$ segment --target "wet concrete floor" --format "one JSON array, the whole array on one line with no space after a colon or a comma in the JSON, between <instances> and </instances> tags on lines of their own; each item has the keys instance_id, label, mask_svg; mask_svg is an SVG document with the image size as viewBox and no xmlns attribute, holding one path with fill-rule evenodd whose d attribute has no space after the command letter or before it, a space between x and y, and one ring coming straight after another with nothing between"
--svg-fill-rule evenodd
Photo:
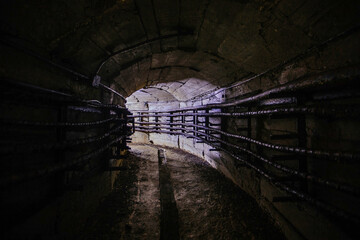
<instances>
[{"instance_id":1,"label":"wet concrete floor","mask_svg":"<svg viewBox=\"0 0 360 240\"><path fill-rule=\"evenodd\" d=\"M129 158L124 163L128 169L120 172L114 186L114 190L102 202L93 216L89 219L82 235L82 239L169 239L173 240L180 239L284 239L283 235L274 225L268 216L262 211L254 200L229 180L201 159L182 150L150 145L138 145L132 144Z\"/></svg>"}]
</instances>

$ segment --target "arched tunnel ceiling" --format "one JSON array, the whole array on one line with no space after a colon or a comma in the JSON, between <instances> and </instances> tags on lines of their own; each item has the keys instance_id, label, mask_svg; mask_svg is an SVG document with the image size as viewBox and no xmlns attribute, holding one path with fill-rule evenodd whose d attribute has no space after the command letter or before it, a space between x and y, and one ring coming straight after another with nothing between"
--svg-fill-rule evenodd
<instances>
[{"instance_id":1,"label":"arched tunnel ceiling","mask_svg":"<svg viewBox=\"0 0 360 240\"><path fill-rule=\"evenodd\" d=\"M99 73L103 80L109 83L126 96L143 87L165 82L173 82L191 78L205 79L214 85L223 86L247 76L273 67L317 44L352 27L359 22L359 1L269 0L156 0L105 0L81 1L59 0L47 1L43 0L33 1L22 0L2 1L0 7L1 29L2 35L15 38L57 62L89 76L94 76L103 62L104 63ZM121 52L110 58L117 51Z\"/></svg>"},{"instance_id":2,"label":"arched tunnel ceiling","mask_svg":"<svg viewBox=\"0 0 360 240\"><path fill-rule=\"evenodd\" d=\"M176 101L178 102L183 101L187 101L202 94L213 90L218 87L212 84L207 81L193 78L183 80L174 82L161 83L144 88L136 91L127 98L127 103L130 104L142 102L171 102Z\"/></svg>"}]
</instances>

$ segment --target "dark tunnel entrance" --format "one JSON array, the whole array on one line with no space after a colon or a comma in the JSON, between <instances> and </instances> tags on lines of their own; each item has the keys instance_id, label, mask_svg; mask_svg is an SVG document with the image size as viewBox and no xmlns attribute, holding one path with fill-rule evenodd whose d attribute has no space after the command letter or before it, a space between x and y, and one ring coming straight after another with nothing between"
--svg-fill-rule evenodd
<instances>
[{"instance_id":1,"label":"dark tunnel entrance","mask_svg":"<svg viewBox=\"0 0 360 240\"><path fill-rule=\"evenodd\" d=\"M5 223L0 233L3 239L102 239L106 238L195 239L262 239L270 236L274 239L358 239L360 220L359 88L357 83L360 75L359 14L359 1L290 1L282 0L260 1L206 0L193 1L145 0L101 0L76 2L60 0L48 2L19 0L15 1L0 1L0 86L1 92L0 115L0 165L1 221Z\"/></svg>"}]
</instances>

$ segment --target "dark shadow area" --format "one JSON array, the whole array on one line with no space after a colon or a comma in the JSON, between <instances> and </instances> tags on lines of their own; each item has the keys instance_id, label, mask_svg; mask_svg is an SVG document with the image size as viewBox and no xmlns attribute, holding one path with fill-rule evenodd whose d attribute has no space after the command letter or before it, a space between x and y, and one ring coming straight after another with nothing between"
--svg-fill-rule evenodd
<instances>
[{"instance_id":1,"label":"dark shadow area","mask_svg":"<svg viewBox=\"0 0 360 240\"><path fill-rule=\"evenodd\" d=\"M128 222L133 208L133 200L132 196L136 195L137 191L137 174L139 170L137 163L139 160L135 155L129 155L128 159L125 160L123 164L127 170L119 172L116 181L115 180L113 191L102 200L95 213L89 218L83 231L80 239L88 240L118 239L121 237L128 240L131 232L131 226L126 223Z\"/></svg>"},{"instance_id":2,"label":"dark shadow area","mask_svg":"<svg viewBox=\"0 0 360 240\"><path fill-rule=\"evenodd\" d=\"M161 211L160 234L160 239L165 240L165 239L174 240L179 239L178 220L178 211L175 200L171 180L170 172L166 164L165 152L162 148L158 150L159 164L159 175L160 195Z\"/></svg>"},{"instance_id":3,"label":"dark shadow area","mask_svg":"<svg viewBox=\"0 0 360 240\"><path fill-rule=\"evenodd\" d=\"M178 149L170 148L165 148L167 153L167 164L171 173L175 195L179 211L180 224L180 234L183 239L193 238L194 239L286 239L269 215L262 210L254 199L236 185L229 179L212 167L206 162L196 156Z\"/></svg>"}]
</instances>

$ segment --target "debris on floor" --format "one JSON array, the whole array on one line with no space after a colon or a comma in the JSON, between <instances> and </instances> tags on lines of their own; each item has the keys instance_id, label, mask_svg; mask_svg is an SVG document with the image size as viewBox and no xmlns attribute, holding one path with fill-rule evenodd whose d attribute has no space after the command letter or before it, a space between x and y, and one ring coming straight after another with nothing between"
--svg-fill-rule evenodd
<instances>
[{"instance_id":1,"label":"debris on floor","mask_svg":"<svg viewBox=\"0 0 360 240\"><path fill-rule=\"evenodd\" d=\"M271 220L261 209L253 199L228 179L201 159L182 150L149 145L132 145L129 158L123 163L128 166L128 170L120 172L114 186L114 191L104 199L92 217L88 221L81 239L106 239L110 240L121 239L174 239L172 235L164 235L164 224L160 224L163 218L172 223L169 229L179 234L179 239L286 239ZM168 181L165 193L171 188L176 204L164 204L166 199L160 189L160 181ZM160 161L158 149L163 149L166 157L166 163ZM163 209L170 205L171 209ZM165 218L161 214L168 214ZM173 214L175 210L177 214Z\"/></svg>"}]
</instances>

